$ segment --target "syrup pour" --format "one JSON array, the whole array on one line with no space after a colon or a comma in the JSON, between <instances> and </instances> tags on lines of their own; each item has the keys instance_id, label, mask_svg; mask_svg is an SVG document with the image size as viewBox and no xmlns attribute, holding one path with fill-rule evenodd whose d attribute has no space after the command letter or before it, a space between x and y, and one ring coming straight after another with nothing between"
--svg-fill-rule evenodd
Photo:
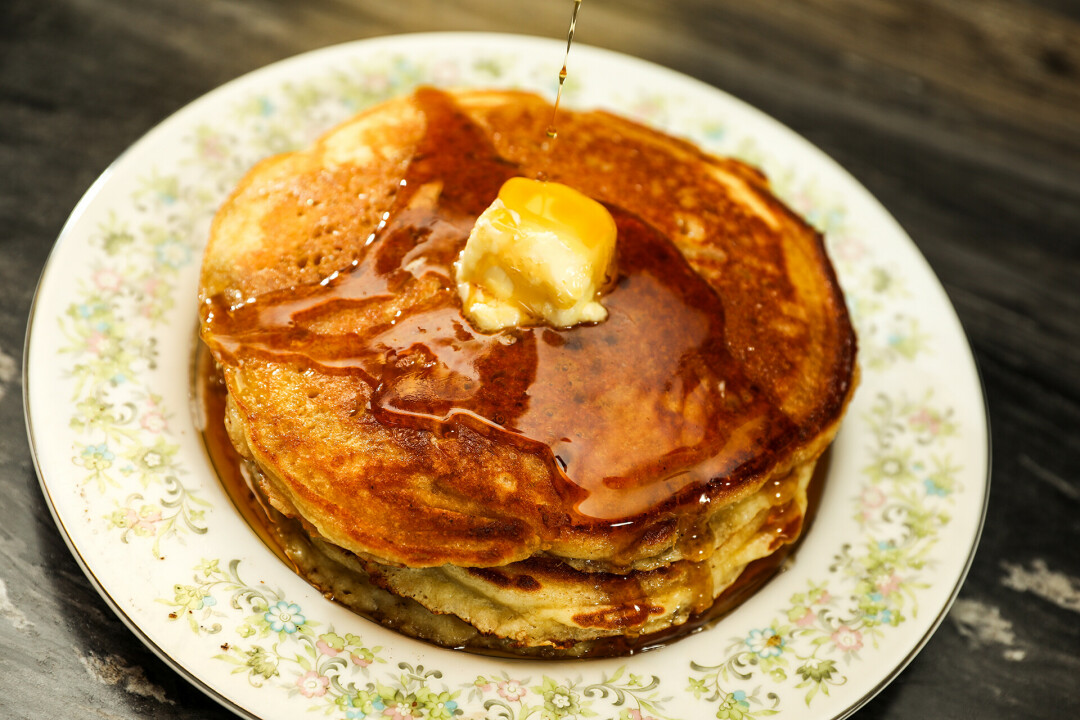
<instances>
[{"instance_id":1,"label":"syrup pour","mask_svg":"<svg viewBox=\"0 0 1080 720\"><path fill-rule=\"evenodd\" d=\"M747 379L726 348L723 304L710 285L693 270L669 239L635 216L609 205L618 229L617 258L619 276L607 298L608 321L562 330L540 327L510 329L490 335L474 330L463 317L451 269L477 216L492 202L503 182L519 170L497 155L486 135L445 93L425 88L416 94L429 128L382 227L355 267L328 282L269 293L236 308L223 297L212 298L204 337L222 363L237 365L247 358L263 358L355 378L369 388L372 417L385 426L424 430L443 436L464 427L541 457L563 489L567 511L586 521L612 521L636 517L684 492L719 478L733 484L760 471L794 436L792 422ZM440 186L439 196L425 204L420 187ZM349 319L359 314L389 319L359 325ZM410 295L423 298L411 304L401 304Z\"/></svg>"},{"instance_id":2,"label":"syrup pour","mask_svg":"<svg viewBox=\"0 0 1080 720\"><path fill-rule=\"evenodd\" d=\"M564 84L567 77L567 64L569 52L572 44L575 32L578 13L583 0L574 0L574 7L572 13L567 39L567 44L564 56L564 62L558 76L558 89L556 98L553 109L551 120L546 132L547 136L552 139L556 139L558 135L556 127L556 121Z\"/></svg>"}]
</instances>

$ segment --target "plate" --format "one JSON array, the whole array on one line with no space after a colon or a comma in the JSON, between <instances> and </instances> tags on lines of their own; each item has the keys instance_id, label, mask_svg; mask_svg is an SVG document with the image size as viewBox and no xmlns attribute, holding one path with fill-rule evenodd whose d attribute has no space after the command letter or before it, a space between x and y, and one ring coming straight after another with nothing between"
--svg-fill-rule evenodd
<instances>
[{"instance_id":1,"label":"plate","mask_svg":"<svg viewBox=\"0 0 1080 720\"><path fill-rule=\"evenodd\" d=\"M943 290L908 237L877 202L836 164L788 129L722 92L660 67L610 52L575 45L563 100L574 107L604 107L763 167L781 196L824 232L860 337L861 383L834 446L820 511L792 563L749 601L712 628L654 652L612 660L542 662L488 658L432 647L385 630L328 601L280 562L246 525L218 483L193 420L191 397L199 261L212 214L247 168L265 155L306 146L334 124L373 104L420 85L530 88L553 98L564 45L556 40L482 34L426 34L369 40L321 50L276 64L225 85L172 116L134 145L89 189L64 228L40 280L27 337L25 405L37 472L59 528L92 582L133 632L192 683L242 716L291 719L308 710L336 718L656 718L836 718L848 715L874 695L910 661L943 618L968 569L980 533L988 488L988 447L985 405L969 346Z\"/></svg>"}]
</instances>

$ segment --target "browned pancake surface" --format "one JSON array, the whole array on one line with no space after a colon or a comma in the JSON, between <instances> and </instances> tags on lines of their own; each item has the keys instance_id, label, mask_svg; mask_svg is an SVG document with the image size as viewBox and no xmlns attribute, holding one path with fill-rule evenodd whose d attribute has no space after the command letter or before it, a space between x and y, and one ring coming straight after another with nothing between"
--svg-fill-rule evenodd
<instances>
[{"instance_id":1,"label":"browned pancake surface","mask_svg":"<svg viewBox=\"0 0 1080 720\"><path fill-rule=\"evenodd\" d=\"M527 94L422 92L384 105L335 130L310 151L267 160L249 174L216 219L201 278L203 336L224 369L232 406L230 432L243 453L256 461L278 493L326 539L361 556L415 567L500 565L542 554L596 562L603 569L646 568L713 550L693 538L728 505L821 453L835 429L854 380L854 335L819 236L771 196L761 175L743 165L705 156L687 144L601 112L562 116L559 143L553 154L542 147L550 106ZM511 344L474 332L461 316L447 271L473 223L507 177L542 173L607 203L619 222L622 278L605 301L622 320L558 332L541 328L511 331ZM665 369L688 386L673 408L650 393L643 368ZM678 451L632 464L616 477L602 475L625 455L639 459L677 433L702 435L671 444ZM571 455L565 474L556 459L562 430L583 433L585 452ZM454 370L455 343L489 364ZM705 353L671 355L688 334ZM543 391L562 379L570 384L543 402ZM565 354L565 378L554 370Z\"/></svg>"}]
</instances>

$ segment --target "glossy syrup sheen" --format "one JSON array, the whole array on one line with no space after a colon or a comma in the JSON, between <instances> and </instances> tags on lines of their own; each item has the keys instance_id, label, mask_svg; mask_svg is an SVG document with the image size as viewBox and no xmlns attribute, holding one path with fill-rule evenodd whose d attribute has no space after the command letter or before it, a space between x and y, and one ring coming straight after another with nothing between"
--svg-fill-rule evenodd
<instances>
[{"instance_id":1,"label":"glossy syrup sheen","mask_svg":"<svg viewBox=\"0 0 1080 720\"><path fill-rule=\"evenodd\" d=\"M502 184L520 171L498 156L484 132L443 93L423 89L416 94L427 128L383 224L374 232L355 266L317 284L269 293L235 308L220 296L213 299L203 335L221 362L236 365L252 357L295 363L323 373L352 375L371 387L370 415L385 425L450 432L460 424L543 457L567 486L580 516L613 521L647 512L689 487L722 477L734 481L754 473L792 434L792 423L747 380L725 345L723 302L666 237L632 214L608 204L617 225L616 278L603 300L610 314L605 322L566 329L530 327L485 334L473 329L462 315L452 268L478 215L495 199ZM386 308L413 294L418 298L380 322L352 327L341 323L346 314Z\"/></svg>"},{"instance_id":2,"label":"glossy syrup sheen","mask_svg":"<svg viewBox=\"0 0 1080 720\"><path fill-rule=\"evenodd\" d=\"M808 489L808 502L805 516L788 502L776 508L763 529L775 533L773 553L749 564L734 583L713 600L711 578L704 563L693 563L702 576L690 582L700 594L693 604L696 611L684 623L659 632L643 634L627 633L591 642L588 650L580 656L595 658L630 655L663 647L685 636L709 627L733 610L770 580L789 556L797 550L800 531L809 528L816 514L830 463L831 451L827 451L818 462ZM223 379L210 354L200 348L195 361L196 410L200 416L204 442L210 459L228 494L241 514L266 545L292 570L299 572L298 566L290 558L287 543L283 540L282 525L292 523L299 527L298 521L284 517L272 509L246 476L242 461L225 432L225 391ZM627 609L639 610L648 605L634 579L601 574L616 579L616 583L597 581L610 594L607 612L623 613L618 619L624 623L634 619ZM475 568L470 571L498 585L509 582L498 568ZM518 658L522 653L498 651L479 643L461 648L476 653ZM519 575L514 582L519 587L537 583L528 575ZM377 623L386 620L376 614L362 613ZM551 560L534 560L549 565Z\"/></svg>"},{"instance_id":3,"label":"glossy syrup sheen","mask_svg":"<svg viewBox=\"0 0 1080 720\"><path fill-rule=\"evenodd\" d=\"M819 460L808 488L805 516L789 501L774 508L762 530L774 533L773 553L748 564L735 582L713 599L711 575L705 563L691 563L698 571L689 584L698 591L693 613L685 623L654 633L638 634L631 631L635 621L643 622L647 616L648 605L635 578L600 573L596 585L608 591L608 601L597 614L615 614L616 625L629 627L629 632L590 642L589 647L580 657L595 658L630 655L661 648L683 637L710 627L740 605L768 582L798 547L800 537L811 525L818 509L831 458L830 449ZM298 521L280 516L252 485L245 472L243 461L232 445L225 428L226 392L223 379L210 353L200 348L194 362L195 401L207 453L227 493L240 513L264 543L293 571L300 572L298 565L290 558L282 527L290 524L297 529L296 536L303 537ZM483 642L461 647L475 653L507 657L519 657L525 653L494 649ZM497 585L510 583L498 568L473 568L471 572ZM530 575L522 574L513 579L515 585L526 588L539 585ZM541 569L559 565L551 559L536 559L520 564L540 563ZM387 619L371 613L361 613L376 623ZM776 481L776 489L786 483Z\"/></svg>"}]
</instances>

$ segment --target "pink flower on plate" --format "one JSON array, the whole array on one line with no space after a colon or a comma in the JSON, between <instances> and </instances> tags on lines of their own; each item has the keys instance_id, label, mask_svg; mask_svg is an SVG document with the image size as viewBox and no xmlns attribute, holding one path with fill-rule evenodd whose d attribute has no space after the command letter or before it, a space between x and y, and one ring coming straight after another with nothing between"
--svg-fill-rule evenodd
<instances>
[{"instance_id":1,"label":"pink flower on plate","mask_svg":"<svg viewBox=\"0 0 1080 720\"><path fill-rule=\"evenodd\" d=\"M883 594L888 594L896 591L899 587L902 579L893 572L889 577L879 581L877 585L878 590Z\"/></svg>"},{"instance_id":2,"label":"pink flower on plate","mask_svg":"<svg viewBox=\"0 0 1080 720\"><path fill-rule=\"evenodd\" d=\"M100 355L103 349L103 345L107 340L107 336L99 331L94 331L87 337L87 348L89 352L95 355Z\"/></svg>"},{"instance_id":3,"label":"pink flower on plate","mask_svg":"<svg viewBox=\"0 0 1080 720\"><path fill-rule=\"evenodd\" d=\"M107 291L118 291L122 281L122 277L118 273L111 269L107 268L103 268L93 273L92 278L93 282L99 289Z\"/></svg>"},{"instance_id":4,"label":"pink flower on plate","mask_svg":"<svg viewBox=\"0 0 1080 720\"><path fill-rule=\"evenodd\" d=\"M367 90L374 93L379 93L387 91L390 85L389 80L385 74L381 74L371 73L363 79Z\"/></svg>"},{"instance_id":5,"label":"pink flower on plate","mask_svg":"<svg viewBox=\"0 0 1080 720\"><path fill-rule=\"evenodd\" d=\"M390 718L392 720L411 720L414 716L412 713L410 708L396 705L384 709L383 713L384 717Z\"/></svg>"},{"instance_id":6,"label":"pink flower on plate","mask_svg":"<svg viewBox=\"0 0 1080 720\"><path fill-rule=\"evenodd\" d=\"M316 647L320 653L330 657L336 657L341 651L332 647L322 640L318 640L316 643Z\"/></svg>"},{"instance_id":7,"label":"pink flower on plate","mask_svg":"<svg viewBox=\"0 0 1080 720\"><path fill-rule=\"evenodd\" d=\"M140 424L143 428L152 433L160 433L166 429L166 422L164 417L160 412L154 411L143 414L140 420Z\"/></svg>"},{"instance_id":8,"label":"pink flower on plate","mask_svg":"<svg viewBox=\"0 0 1080 720\"><path fill-rule=\"evenodd\" d=\"M199 137L197 145L199 155L206 159L213 160L219 160L225 157L226 152L225 145L220 136L208 133Z\"/></svg>"},{"instance_id":9,"label":"pink flower on plate","mask_svg":"<svg viewBox=\"0 0 1080 720\"><path fill-rule=\"evenodd\" d=\"M861 632L854 630L846 626L841 626L832 634L831 638L835 645L841 650L845 652L855 652L862 648L862 639Z\"/></svg>"},{"instance_id":10,"label":"pink flower on plate","mask_svg":"<svg viewBox=\"0 0 1080 720\"><path fill-rule=\"evenodd\" d=\"M907 419L911 425L917 427L925 427L932 435L936 435L940 431L941 425L940 418L924 407L918 412L912 415Z\"/></svg>"},{"instance_id":11,"label":"pink flower on plate","mask_svg":"<svg viewBox=\"0 0 1080 720\"><path fill-rule=\"evenodd\" d=\"M299 689L300 693L309 698L314 697L320 697L326 694L329 683L329 678L318 674L316 670L311 670L298 678L296 684Z\"/></svg>"},{"instance_id":12,"label":"pink flower on plate","mask_svg":"<svg viewBox=\"0 0 1080 720\"><path fill-rule=\"evenodd\" d=\"M795 620L795 624L800 627L806 627L812 625L816 619L816 614L808 608L803 616Z\"/></svg>"},{"instance_id":13,"label":"pink flower on plate","mask_svg":"<svg viewBox=\"0 0 1080 720\"><path fill-rule=\"evenodd\" d=\"M856 239L849 237L845 237L834 243L832 248L836 255L840 258L847 261L856 261L862 258L867 252L864 245Z\"/></svg>"},{"instance_id":14,"label":"pink flower on plate","mask_svg":"<svg viewBox=\"0 0 1080 720\"><path fill-rule=\"evenodd\" d=\"M512 702L519 701L527 692L526 688L520 684L517 680L503 680L498 683L498 694L503 698Z\"/></svg>"},{"instance_id":15,"label":"pink flower on plate","mask_svg":"<svg viewBox=\"0 0 1080 720\"><path fill-rule=\"evenodd\" d=\"M152 536L156 534L156 530L155 525L162 520L161 512L152 508L152 506L144 506L142 510L138 511L130 507L122 509L123 517L123 526L141 536Z\"/></svg>"},{"instance_id":16,"label":"pink flower on plate","mask_svg":"<svg viewBox=\"0 0 1080 720\"><path fill-rule=\"evenodd\" d=\"M153 315L155 308L155 304L153 300L158 289L161 285L161 281L156 278L150 278L143 285L143 292L149 299L141 303L141 315L148 318Z\"/></svg>"},{"instance_id":17,"label":"pink flower on plate","mask_svg":"<svg viewBox=\"0 0 1080 720\"><path fill-rule=\"evenodd\" d=\"M131 526L135 529L144 529L152 534L155 530L154 526L163 519L160 511L154 510L144 511L140 515L138 521Z\"/></svg>"},{"instance_id":18,"label":"pink flower on plate","mask_svg":"<svg viewBox=\"0 0 1080 720\"><path fill-rule=\"evenodd\" d=\"M871 486L864 489L861 495L861 501L864 507L873 509L882 506L886 499L885 493L879 488L875 486Z\"/></svg>"},{"instance_id":19,"label":"pink flower on plate","mask_svg":"<svg viewBox=\"0 0 1080 720\"><path fill-rule=\"evenodd\" d=\"M374 659L363 656L359 654L354 653L349 656L353 663L362 667L367 667L371 665Z\"/></svg>"}]
</instances>

